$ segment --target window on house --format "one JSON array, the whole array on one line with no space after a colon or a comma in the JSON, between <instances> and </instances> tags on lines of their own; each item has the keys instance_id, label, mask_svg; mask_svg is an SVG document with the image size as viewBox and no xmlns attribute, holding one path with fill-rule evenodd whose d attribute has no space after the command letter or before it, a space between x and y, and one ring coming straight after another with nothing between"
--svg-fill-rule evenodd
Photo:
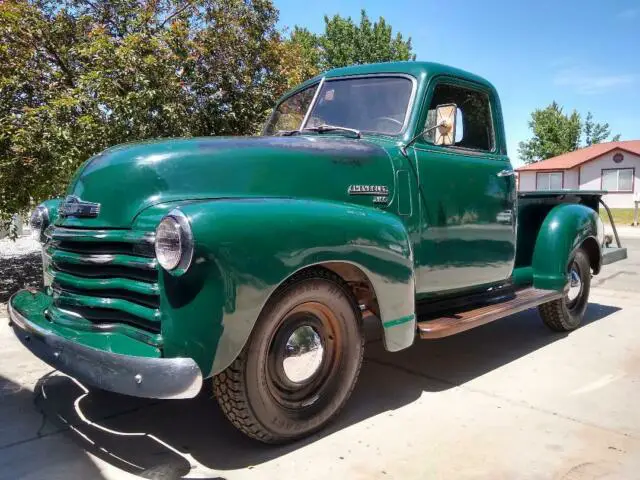
<instances>
[{"instance_id":1,"label":"window on house","mask_svg":"<svg viewBox=\"0 0 640 480\"><path fill-rule=\"evenodd\" d=\"M563 172L538 172L536 176L536 190L561 190L563 187Z\"/></svg>"},{"instance_id":2,"label":"window on house","mask_svg":"<svg viewBox=\"0 0 640 480\"><path fill-rule=\"evenodd\" d=\"M625 169L602 169L602 189L611 192L633 192L633 182L634 170L630 167Z\"/></svg>"},{"instance_id":3,"label":"window on house","mask_svg":"<svg viewBox=\"0 0 640 480\"><path fill-rule=\"evenodd\" d=\"M435 126L436 108L441 105L452 104L457 105L456 118L456 129L455 146L477 150L492 151L494 147L494 138L493 125L489 95L477 90L446 84L441 84L436 86L429 108L427 121L425 127ZM431 130L423 137L433 144L435 137L435 131Z\"/></svg>"}]
</instances>

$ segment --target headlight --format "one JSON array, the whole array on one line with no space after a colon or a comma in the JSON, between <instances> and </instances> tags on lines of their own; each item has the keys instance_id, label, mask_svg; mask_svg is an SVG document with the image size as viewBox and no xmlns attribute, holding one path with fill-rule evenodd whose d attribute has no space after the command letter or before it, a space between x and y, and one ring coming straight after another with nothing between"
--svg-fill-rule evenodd
<instances>
[{"instance_id":1,"label":"headlight","mask_svg":"<svg viewBox=\"0 0 640 480\"><path fill-rule=\"evenodd\" d=\"M30 219L30 223L31 233L32 237L40 241L42 238L42 234L49 224L49 216L47 208L42 205L38 205L34 210L31 215Z\"/></svg>"},{"instance_id":2,"label":"headlight","mask_svg":"<svg viewBox=\"0 0 640 480\"><path fill-rule=\"evenodd\" d=\"M604 225L600 217L598 217L597 220L597 238L598 244L602 247L604 244L605 238Z\"/></svg>"},{"instance_id":3,"label":"headlight","mask_svg":"<svg viewBox=\"0 0 640 480\"><path fill-rule=\"evenodd\" d=\"M187 217L181 211L176 209L163 218L156 229L155 246L156 257L161 267L174 274L179 275L183 273L189 268L193 254L193 238L191 228Z\"/></svg>"}]
</instances>

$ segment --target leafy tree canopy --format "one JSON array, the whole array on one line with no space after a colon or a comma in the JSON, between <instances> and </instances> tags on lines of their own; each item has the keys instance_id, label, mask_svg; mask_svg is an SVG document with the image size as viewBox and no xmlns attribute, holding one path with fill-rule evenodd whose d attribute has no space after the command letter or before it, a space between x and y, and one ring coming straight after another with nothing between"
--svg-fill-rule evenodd
<instances>
[{"instance_id":1,"label":"leafy tree canopy","mask_svg":"<svg viewBox=\"0 0 640 480\"><path fill-rule=\"evenodd\" d=\"M531 115L529 126L533 133L533 137L526 141L520 142L518 152L521 159L526 163L531 163L535 162L573 151L584 146L588 146L606 141L611 133L608 123L601 124L594 121L592 113L588 112L583 123L580 113L574 110L571 114L565 114L562 107L554 102L545 108L535 110ZM617 141L621 138L619 134L612 137L611 141Z\"/></svg>"},{"instance_id":2,"label":"leafy tree canopy","mask_svg":"<svg viewBox=\"0 0 640 480\"><path fill-rule=\"evenodd\" d=\"M8 0L0 3L0 220L6 220L12 213L22 211L33 201L37 202L63 192L72 174L84 160L107 147L120 143L153 137L240 134L253 134L264 119L264 115L286 87L286 79L279 67L278 47L282 42L276 27L277 11L269 0L146 0Z\"/></svg>"},{"instance_id":3,"label":"leafy tree canopy","mask_svg":"<svg viewBox=\"0 0 640 480\"><path fill-rule=\"evenodd\" d=\"M351 17L344 18L338 15L324 17L325 29L323 33L315 35L305 28L295 26L286 44L292 50L292 62L297 68L290 70L290 84L295 85L325 70L351 65L382 62L416 60L412 50L411 37L405 40L401 32L394 35L392 27L381 17L375 22L371 21L363 9L359 24L355 23Z\"/></svg>"},{"instance_id":4,"label":"leafy tree canopy","mask_svg":"<svg viewBox=\"0 0 640 480\"><path fill-rule=\"evenodd\" d=\"M325 32L320 36L296 26L285 41L276 27L278 12L270 0L0 0L0 224L34 204L62 193L80 164L91 156L115 144L156 137L253 134L258 131L271 107L284 91L327 68L369 62L415 59L410 40L394 33L383 17L372 23L363 10L359 26L351 18L325 17Z\"/></svg>"}]
</instances>

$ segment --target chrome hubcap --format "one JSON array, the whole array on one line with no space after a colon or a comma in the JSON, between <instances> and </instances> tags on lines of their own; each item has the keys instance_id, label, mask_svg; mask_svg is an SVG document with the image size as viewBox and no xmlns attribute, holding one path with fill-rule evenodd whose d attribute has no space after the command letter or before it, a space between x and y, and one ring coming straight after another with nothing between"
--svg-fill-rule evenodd
<instances>
[{"instance_id":1,"label":"chrome hubcap","mask_svg":"<svg viewBox=\"0 0 640 480\"><path fill-rule=\"evenodd\" d=\"M574 264L571 268L569 275L569 288L567 294L567 300L570 302L574 302L579 296L581 292L582 288L582 283L579 272Z\"/></svg>"},{"instance_id":2,"label":"chrome hubcap","mask_svg":"<svg viewBox=\"0 0 640 480\"><path fill-rule=\"evenodd\" d=\"M297 328L291 335L287 341L285 349L282 367L285 374L288 380L294 383L302 383L313 377L319 370L323 362L324 352L320 336L312 326L304 325Z\"/></svg>"}]
</instances>

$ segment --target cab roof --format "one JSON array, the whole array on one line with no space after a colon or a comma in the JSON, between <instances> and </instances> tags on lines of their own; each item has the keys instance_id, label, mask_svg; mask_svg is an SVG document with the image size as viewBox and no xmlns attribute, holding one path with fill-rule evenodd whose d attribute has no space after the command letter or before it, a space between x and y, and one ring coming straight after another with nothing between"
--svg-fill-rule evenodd
<instances>
[{"instance_id":1,"label":"cab roof","mask_svg":"<svg viewBox=\"0 0 640 480\"><path fill-rule=\"evenodd\" d=\"M383 73L406 74L414 77L419 80L422 78L446 75L470 80L476 83L486 86L492 90L495 90L492 84L485 79L477 75L457 68L434 62L412 61L403 61L401 62L392 62L356 65L333 69L320 74L313 78L306 81L296 89L303 88L318 81L323 77L328 79L349 76L377 74Z\"/></svg>"}]
</instances>

